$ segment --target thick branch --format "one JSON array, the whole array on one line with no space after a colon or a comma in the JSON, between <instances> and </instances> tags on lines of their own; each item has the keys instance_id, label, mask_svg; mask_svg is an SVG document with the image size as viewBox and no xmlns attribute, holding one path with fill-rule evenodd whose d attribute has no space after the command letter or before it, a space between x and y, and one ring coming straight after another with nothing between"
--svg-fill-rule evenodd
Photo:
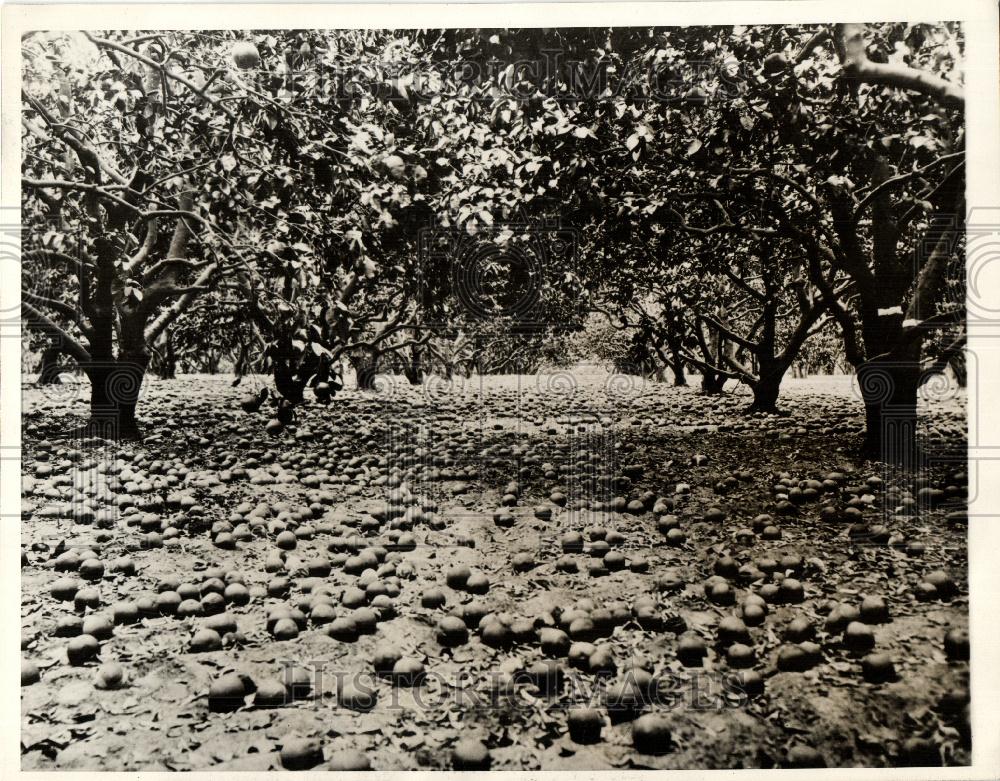
<instances>
[{"instance_id":1,"label":"thick branch","mask_svg":"<svg viewBox=\"0 0 1000 781\"><path fill-rule=\"evenodd\" d=\"M901 64L873 63L867 57L864 24L839 24L837 28L837 35L835 42L844 71L850 77L863 82L910 90L929 96L946 108L964 110L964 90L958 85L929 73Z\"/></svg>"},{"instance_id":2,"label":"thick branch","mask_svg":"<svg viewBox=\"0 0 1000 781\"><path fill-rule=\"evenodd\" d=\"M157 317L145 330L145 338L147 343L151 343L173 322L184 312L188 309L197 296L209 289L208 284L211 280L218 266L216 263L203 270L193 285L186 289L179 299Z\"/></svg>"},{"instance_id":3,"label":"thick branch","mask_svg":"<svg viewBox=\"0 0 1000 781\"><path fill-rule=\"evenodd\" d=\"M52 339L63 352L73 358L83 366L91 361L90 353L75 339L66 331L37 309L22 295L21 307L25 322L31 327Z\"/></svg>"}]
</instances>

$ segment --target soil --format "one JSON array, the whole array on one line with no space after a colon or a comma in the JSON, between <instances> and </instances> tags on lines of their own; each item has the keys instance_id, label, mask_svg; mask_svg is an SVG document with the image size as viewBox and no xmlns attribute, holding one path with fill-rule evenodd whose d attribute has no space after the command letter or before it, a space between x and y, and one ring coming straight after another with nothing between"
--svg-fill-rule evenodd
<instances>
[{"instance_id":1,"label":"soil","mask_svg":"<svg viewBox=\"0 0 1000 781\"><path fill-rule=\"evenodd\" d=\"M947 658L944 633L968 624L964 394L921 403L925 464L916 472L858 459L864 411L847 378L785 381L781 415L746 416L747 393L704 396L697 390L596 372L427 382L382 378L370 392L342 391L326 406L310 400L278 437L263 432L273 407L247 415L238 404L265 380L251 377L235 389L223 375L147 379L138 409L145 441L119 444L66 438L87 417L85 385L25 386L23 399L22 656L39 667L41 680L22 687L22 767L27 770L276 769L289 734L317 740L328 765L349 750L363 753L374 770L450 769L454 745L469 738L486 743L492 770L782 767L808 755L792 748L810 746L829 767L894 766L913 762L912 738L927 739L931 756L951 766L970 762L967 724L940 706L941 696L969 688L969 663ZM624 603L626 618L594 645L608 647L621 677L635 664L660 681L660 695L637 709L665 713L672 745L665 754L639 754L632 742L633 712L607 719L597 743L574 743L566 730L569 707L594 707L607 717L600 678L562 663L567 681L561 692L545 691L518 674L545 657L536 638L498 649L483 643L474 622L468 643L447 649L437 641L437 622L469 602L545 628L585 598L596 608ZM54 627L66 616L110 615L112 604L154 596L168 578L200 588L207 574L240 575L251 601L225 606L239 627L216 651L191 653L190 640L208 618L159 616L116 626L94 661L72 666ZM267 630L267 615L278 605L306 607L324 585L338 617L351 614L340 597L359 583L381 582L392 608L379 607L376 632L351 642L332 638L311 621L291 640L275 640ZM801 603L768 602L764 623L749 628L754 670L763 675L764 693L751 697L732 685L730 667L715 638L719 620L784 576L803 583ZM869 595L885 599L891 620L873 626L875 651L889 653L898 674L893 682L867 683L860 661L824 623L833 602L857 606ZM219 675L235 670L257 682L290 677L293 665L306 668L311 691L281 708L255 708L252 697L232 713L209 710L208 688ZM54 581L81 573L55 570L64 551L89 549L104 563L96 608L58 601L49 592ZM796 617L811 622L821 653L816 665L800 673L776 669L783 629ZM778 563L776 573L751 581L727 576L735 605L711 603L703 585L726 555L739 566L770 557ZM373 675L376 645L422 662L427 676L413 689ZM594 527L620 532L624 569L591 573ZM839 472L836 490L779 511L777 492ZM488 593L475 595L447 587L444 574L462 563L489 577ZM696 632L709 646L702 667L684 667L675 653L681 630ZM647 492L675 503L672 513L607 510L615 496L630 502ZM338 694L345 681L374 691L378 701L368 711L346 708ZM918 585L935 569L951 575L958 592L918 599ZM570 554L580 571L559 570L560 536L580 530L588 548ZM375 547L376 573L345 572L337 557ZM109 660L120 663L126 676L121 689L95 688L95 671ZM297 532L280 573L265 571L281 530ZM511 526L493 520L511 481L520 483ZM687 542L670 546L657 523L662 514L674 514ZM221 529L247 524L250 534L228 550L213 543ZM754 517L771 513L781 537L751 531ZM662 622L639 621L635 601L650 597ZM308 576L309 561L324 556L336 561L330 575ZM445 593L444 607L421 607L421 595L432 587ZM268 596L276 576L289 579L288 594ZM114 571L120 556L134 561L135 573ZM566 495L565 507L549 500L554 489ZM414 534L412 550L398 535Z\"/></svg>"}]
</instances>

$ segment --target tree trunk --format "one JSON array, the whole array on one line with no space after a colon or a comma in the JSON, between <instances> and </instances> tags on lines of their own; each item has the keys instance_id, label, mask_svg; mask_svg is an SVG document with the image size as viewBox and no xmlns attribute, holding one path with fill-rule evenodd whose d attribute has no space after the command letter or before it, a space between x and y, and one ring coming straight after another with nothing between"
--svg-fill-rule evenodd
<instances>
[{"instance_id":1,"label":"tree trunk","mask_svg":"<svg viewBox=\"0 0 1000 781\"><path fill-rule=\"evenodd\" d=\"M916 410L920 373L919 361L900 361L892 362L875 360L861 365L858 369L858 380L865 406L866 420L866 436L863 448L865 455L889 463L915 466L918 453L916 430L917 422Z\"/></svg>"},{"instance_id":2,"label":"tree trunk","mask_svg":"<svg viewBox=\"0 0 1000 781\"><path fill-rule=\"evenodd\" d=\"M704 393L715 395L721 393L728 378L724 374L703 370L702 377L702 381L701 386Z\"/></svg>"},{"instance_id":3,"label":"tree trunk","mask_svg":"<svg viewBox=\"0 0 1000 781\"><path fill-rule=\"evenodd\" d=\"M684 362L675 351L672 356L670 367L674 377L673 385L676 387L686 387L687 385Z\"/></svg>"},{"instance_id":4,"label":"tree trunk","mask_svg":"<svg viewBox=\"0 0 1000 781\"><path fill-rule=\"evenodd\" d=\"M136 416L136 409L143 378L149 363L149 354L124 355L115 362L93 364L84 368L91 382L91 419L87 427L88 432L94 435L113 440L142 439Z\"/></svg>"},{"instance_id":5,"label":"tree trunk","mask_svg":"<svg viewBox=\"0 0 1000 781\"><path fill-rule=\"evenodd\" d=\"M160 380L170 380L176 378L177 364L177 358L173 348L172 341L168 332L166 332L164 340L153 355L150 364L150 369Z\"/></svg>"},{"instance_id":6,"label":"tree trunk","mask_svg":"<svg viewBox=\"0 0 1000 781\"><path fill-rule=\"evenodd\" d=\"M60 365L59 363L60 351L57 347L48 347L42 352L39 370L38 384L43 385L60 384Z\"/></svg>"},{"instance_id":7,"label":"tree trunk","mask_svg":"<svg viewBox=\"0 0 1000 781\"><path fill-rule=\"evenodd\" d=\"M353 362L355 367L357 384L357 388L361 390L372 390L374 385L374 380L378 372L378 355L364 354L357 357Z\"/></svg>"},{"instance_id":8,"label":"tree trunk","mask_svg":"<svg viewBox=\"0 0 1000 781\"><path fill-rule=\"evenodd\" d=\"M421 385L423 375L422 362L422 354L418 347L414 347L412 353L412 357L410 361L406 362L405 369L405 375L408 381L412 385Z\"/></svg>"},{"instance_id":9,"label":"tree trunk","mask_svg":"<svg viewBox=\"0 0 1000 781\"><path fill-rule=\"evenodd\" d=\"M961 350L953 357L949 364L954 374L956 382L960 388L967 388L967 367L965 351Z\"/></svg>"},{"instance_id":10,"label":"tree trunk","mask_svg":"<svg viewBox=\"0 0 1000 781\"><path fill-rule=\"evenodd\" d=\"M747 412L763 412L772 413L777 411L777 403L783 378L788 368L787 364L777 361L761 360L758 377L752 388L754 400Z\"/></svg>"},{"instance_id":11,"label":"tree trunk","mask_svg":"<svg viewBox=\"0 0 1000 781\"><path fill-rule=\"evenodd\" d=\"M299 378L296 371L289 360L276 358L274 362L273 373L275 388L280 395L289 402L295 405L304 403L304 390L306 385L305 381Z\"/></svg>"}]
</instances>

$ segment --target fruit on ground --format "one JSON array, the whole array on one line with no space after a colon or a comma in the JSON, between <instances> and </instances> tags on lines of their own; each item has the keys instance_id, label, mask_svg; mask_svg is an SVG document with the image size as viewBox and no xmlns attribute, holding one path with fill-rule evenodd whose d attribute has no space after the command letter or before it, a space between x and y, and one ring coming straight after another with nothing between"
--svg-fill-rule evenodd
<instances>
[{"instance_id":1,"label":"fruit on ground","mask_svg":"<svg viewBox=\"0 0 1000 781\"><path fill-rule=\"evenodd\" d=\"M843 641L846 648L855 653L865 653L875 646L875 640L874 635L870 627L858 621L852 621L845 629Z\"/></svg>"},{"instance_id":2,"label":"fruit on ground","mask_svg":"<svg viewBox=\"0 0 1000 781\"><path fill-rule=\"evenodd\" d=\"M632 726L633 745L640 753L656 755L670 753L672 746L672 739L669 718L663 713L648 713L636 719Z\"/></svg>"},{"instance_id":3,"label":"fruit on ground","mask_svg":"<svg viewBox=\"0 0 1000 781\"><path fill-rule=\"evenodd\" d=\"M745 622L736 616L726 616L720 620L717 629L717 634L720 645L725 647L735 643L750 644L750 635Z\"/></svg>"},{"instance_id":4,"label":"fruit on ground","mask_svg":"<svg viewBox=\"0 0 1000 781\"><path fill-rule=\"evenodd\" d=\"M740 697L752 698L763 694L765 686L763 676L755 670L741 670L730 675L726 679L726 687L728 691L734 693Z\"/></svg>"},{"instance_id":5,"label":"fruit on ground","mask_svg":"<svg viewBox=\"0 0 1000 781\"><path fill-rule=\"evenodd\" d=\"M970 645L969 634L967 630L958 628L953 628L946 633L944 639L944 648L949 659L959 661L965 661L970 659Z\"/></svg>"},{"instance_id":6,"label":"fruit on ground","mask_svg":"<svg viewBox=\"0 0 1000 781\"><path fill-rule=\"evenodd\" d=\"M326 764L325 769L331 771L350 772L355 771L367 771L371 769L370 761L364 753L355 749L343 749L333 754L329 762Z\"/></svg>"},{"instance_id":7,"label":"fruit on ground","mask_svg":"<svg viewBox=\"0 0 1000 781\"><path fill-rule=\"evenodd\" d=\"M539 641L543 653L549 656L558 657L565 657L568 653L571 643L570 637L564 631L550 627L546 627L539 630Z\"/></svg>"},{"instance_id":8,"label":"fruit on ground","mask_svg":"<svg viewBox=\"0 0 1000 781\"><path fill-rule=\"evenodd\" d=\"M117 662L107 662L98 669L95 675L95 687L99 689L117 689L123 685L125 678L125 672L123 667Z\"/></svg>"},{"instance_id":9,"label":"fruit on ground","mask_svg":"<svg viewBox=\"0 0 1000 781\"><path fill-rule=\"evenodd\" d=\"M386 675L392 672L393 668L401 658L401 652L396 645L384 642L375 648L372 654L372 661L376 674L381 675Z\"/></svg>"},{"instance_id":10,"label":"fruit on ground","mask_svg":"<svg viewBox=\"0 0 1000 781\"><path fill-rule=\"evenodd\" d=\"M568 711L567 720L569 734L574 743L587 744L599 742L604 722L603 715L595 708L573 708Z\"/></svg>"},{"instance_id":11,"label":"fruit on ground","mask_svg":"<svg viewBox=\"0 0 1000 781\"><path fill-rule=\"evenodd\" d=\"M785 672L802 672L814 666L819 659L813 644L807 641L801 643L784 645L779 648L776 662L777 670Z\"/></svg>"},{"instance_id":12,"label":"fruit on ground","mask_svg":"<svg viewBox=\"0 0 1000 781\"><path fill-rule=\"evenodd\" d=\"M437 637L440 644L446 647L454 647L465 644L468 640L468 630L464 621L456 616L449 615L442 618L439 622L437 628Z\"/></svg>"},{"instance_id":13,"label":"fruit on ground","mask_svg":"<svg viewBox=\"0 0 1000 781\"><path fill-rule=\"evenodd\" d=\"M349 709L361 712L365 712L374 708L377 702L377 694L374 681L363 676L354 676L345 680L339 688L338 697L339 704Z\"/></svg>"},{"instance_id":14,"label":"fruit on ground","mask_svg":"<svg viewBox=\"0 0 1000 781\"><path fill-rule=\"evenodd\" d=\"M280 680L272 678L263 680L258 686L254 695L253 703L256 707L267 708L272 708L281 707L287 704L291 699L286 685Z\"/></svg>"},{"instance_id":15,"label":"fruit on ground","mask_svg":"<svg viewBox=\"0 0 1000 781\"><path fill-rule=\"evenodd\" d=\"M98 614L94 614L86 617L83 622L82 629L83 634L90 635L99 640L105 640L110 638L113 633L113 622L106 616Z\"/></svg>"},{"instance_id":16,"label":"fruit on ground","mask_svg":"<svg viewBox=\"0 0 1000 781\"><path fill-rule=\"evenodd\" d=\"M272 631L273 636L278 640L289 640L294 639L298 636L299 632L298 626L294 620L290 618L281 618L276 622Z\"/></svg>"},{"instance_id":17,"label":"fruit on ground","mask_svg":"<svg viewBox=\"0 0 1000 781\"><path fill-rule=\"evenodd\" d=\"M455 745L452 754L452 767L456 770L486 770L490 767L491 759L488 747L480 740L473 738L464 738Z\"/></svg>"},{"instance_id":18,"label":"fruit on ground","mask_svg":"<svg viewBox=\"0 0 1000 781\"><path fill-rule=\"evenodd\" d=\"M547 695L555 693L561 690L564 679L564 672L561 664L556 659L546 659L534 663L525 670L525 677L543 694Z\"/></svg>"},{"instance_id":19,"label":"fruit on ground","mask_svg":"<svg viewBox=\"0 0 1000 781\"><path fill-rule=\"evenodd\" d=\"M860 608L860 617L863 622L867 624L879 624L888 622L890 620L888 607L884 599L878 596L866 596L862 601Z\"/></svg>"},{"instance_id":20,"label":"fruit on ground","mask_svg":"<svg viewBox=\"0 0 1000 781\"><path fill-rule=\"evenodd\" d=\"M243 677L235 673L226 673L213 680L209 690L209 709L214 712L222 712L235 710L244 705L244 699L248 693L246 684Z\"/></svg>"},{"instance_id":21,"label":"fruit on ground","mask_svg":"<svg viewBox=\"0 0 1000 781\"><path fill-rule=\"evenodd\" d=\"M796 745L789 750L787 755L785 766L789 768L817 768L826 767L826 763L824 758L821 753L811 746L803 745Z\"/></svg>"},{"instance_id":22,"label":"fruit on ground","mask_svg":"<svg viewBox=\"0 0 1000 781\"><path fill-rule=\"evenodd\" d=\"M898 765L906 767L940 767L942 763L940 748L933 740L926 738L909 738L903 742L899 754Z\"/></svg>"},{"instance_id":23,"label":"fruit on ground","mask_svg":"<svg viewBox=\"0 0 1000 781\"><path fill-rule=\"evenodd\" d=\"M62 601L73 601L77 593L79 586L78 580L72 578L60 578L54 582L50 588L50 594L56 599Z\"/></svg>"},{"instance_id":24,"label":"fruit on ground","mask_svg":"<svg viewBox=\"0 0 1000 781\"><path fill-rule=\"evenodd\" d=\"M76 666L82 665L96 658L100 650L100 645L96 638L90 635L83 634L70 640L67 646L67 656L70 664Z\"/></svg>"},{"instance_id":25,"label":"fruit on ground","mask_svg":"<svg viewBox=\"0 0 1000 781\"><path fill-rule=\"evenodd\" d=\"M472 573L469 567L462 565L450 568L446 574L446 583L450 588L458 590L464 589Z\"/></svg>"},{"instance_id":26,"label":"fruit on ground","mask_svg":"<svg viewBox=\"0 0 1000 781\"><path fill-rule=\"evenodd\" d=\"M632 674L626 671L621 679L610 684L605 691L605 705L613 720L619 720L630 717L644 710L647 700L645 688Z\"/></svg>"},{"instance_id":27,"label":"fruit on ground","mask_svg":"<svg viewBox=\"0 0 1000 781\"><path fill-rule=\"evenodd\" d=\"M34 662L27 660L22 660L21 665L21 685L24 686L32 685L40 680L40 673L38 667Z\"/></svg>"},{"instance_id":28,"label":"fruit on ground","mask_svg":"<svg viewBox=\"0 0 1000 781\"><path fill-rule=\"evenodd\" d=\"M731 667L738 668L745 668L753 666L756 661L755 653L753 648L747 645L740 643L735 643L728 648L726 654L727 662Z\"/></svg>"},{"instance_id":29,"label":"fruit on ground","mask_svg":"<svg viewBox=\"0 0 1000 781\"><path fill-rule=\"evenodd\" d=\"M678 658L685 667L690 667L701 666L704 658L707 654L707 647L704 640L694 632L689 631L683 633L678 641L677 652Z\"/></svg>"},{"instance_id":30,"label":"fruit on ground","mask_svg":"<svg viewBox=\"0 0 1000 781\"><path fill-rule=\"evenodd\" d=\"M288 770L307 770L314 767L323 761L323 753L320 745L316 740L295 736L290 736L283 739L280 754L282 767Z\"/></svg>"},{"instance_id":31,"label":"fruit on ground","mask_svg":"<svg viewBox=\"0 0 1000 781\"><path fill-rule=\"evenodd\" d=\"M419 660L411 658L401 658L393 665L391 676L394 684L398 686L416 686L422 681L424 674L424 666Z\"/></svg>"},{"instance_id":32,"label":"fruit on ground","mask_svg":"<svg viewBox=\"0 0 1000 781\"><path fill-rule=\"evenodd\" d=\"M865 681L872 683L880 683L890 681L895 679L896 675L895 667L891 658L888 653L872 653L864 657L862 661L862 674Z\"/></svg>"},{"instance_id":33,"label":"fruit on ground","mask_svg":"<svg viewBox=\"0 0 1000 781\"><path fill-rule=\"evenodd\" d=\"M783 634L785 639L792 642L799 642L810 639L814 635L815 629L806 618L802 617L795 618L786 626Z\"/></svg>"}]
</instances>

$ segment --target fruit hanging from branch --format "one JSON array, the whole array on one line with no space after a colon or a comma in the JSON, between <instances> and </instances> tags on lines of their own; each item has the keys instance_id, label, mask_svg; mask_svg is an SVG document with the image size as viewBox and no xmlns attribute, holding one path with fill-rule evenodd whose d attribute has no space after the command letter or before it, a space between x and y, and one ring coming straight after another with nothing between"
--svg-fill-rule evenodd
<instances>
[{"instance_id":1,"label":"fruit hanging from branch","mask_svg":"<svg viewBox=\"0 0 1000 781\"><path fill-rule=\"evenodd\" d=\"M231 52L232 58L238 67L243 70L249 70L259 67L261 60L257 47L252 43L248 41L239 41L234 44Z\"/></svg>"}]
</instances>

